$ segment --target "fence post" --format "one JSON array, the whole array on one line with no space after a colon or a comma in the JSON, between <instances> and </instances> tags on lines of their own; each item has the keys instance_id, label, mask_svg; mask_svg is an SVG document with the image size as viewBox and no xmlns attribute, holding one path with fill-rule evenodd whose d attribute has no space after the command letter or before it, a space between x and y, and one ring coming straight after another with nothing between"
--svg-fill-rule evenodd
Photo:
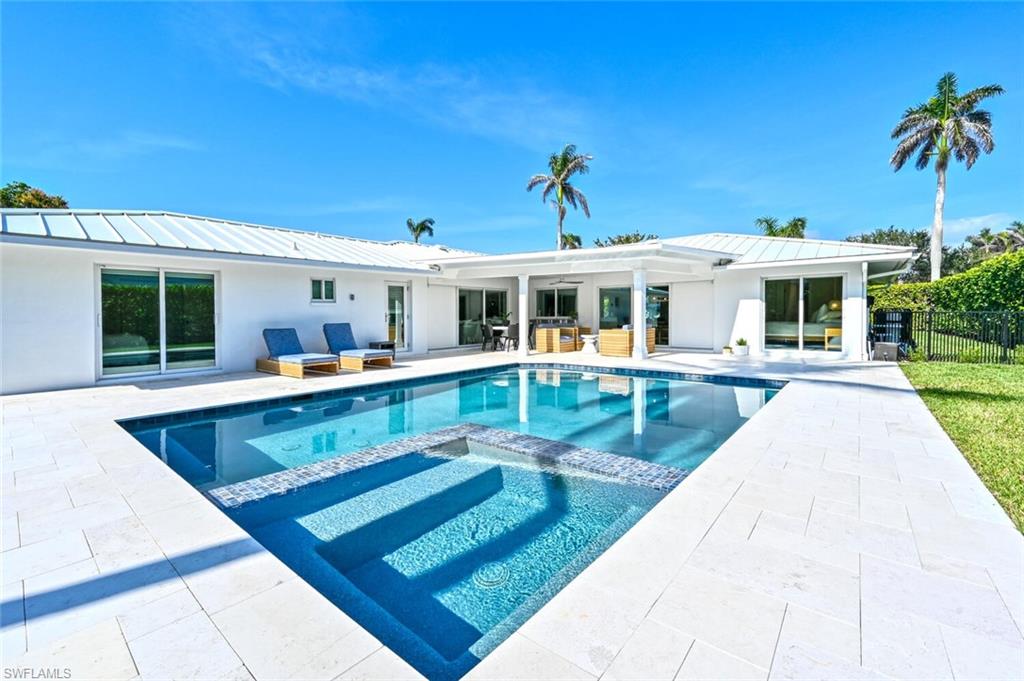
<instances>
[{"instance_id":1,"label":"fence post","mask_svg":"<svg viewBox=\"0 0 1024 681\"><path fill-rule=\"evenodd\" d=\"M932 337L933 315L933 310L929 308L927 314L926 335L926 360L932 360Z\"/></svg>"},{"instance_id":2,"label":"fence post","mask_svg":"<svg viewBox=\"0 0 1024 681\"><path fill-rule=\"evenodd\" d=\"M1009 363L1009 311L1004 311L1002 315L1001 344L1001 363Z\"/></svg>"}]
</instances>

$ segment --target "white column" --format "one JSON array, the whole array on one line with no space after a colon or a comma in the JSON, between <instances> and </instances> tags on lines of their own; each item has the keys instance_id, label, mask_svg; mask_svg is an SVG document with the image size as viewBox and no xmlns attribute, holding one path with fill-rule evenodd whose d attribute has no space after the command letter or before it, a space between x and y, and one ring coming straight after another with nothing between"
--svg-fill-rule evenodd
<instances>
[{"instance_id":1,"label":"white column","mask_svg":"<svg viewBox=\"0 0 1024 681\"><path fill-rule=\"evenodd\" d=\"M870 326L870 313L867 308L868 266L866 261L861 263L861 314L859 315L863 321L863 325L858 336L859 358L862 362L869 358L868 349L868 333ZM844 344L847 342L844 337Z\"/></svg>"},{"instance_id":2,"label":"white column","mask_svg":"<svg viewBox=\"0 0 1024 681\"><path fill-rule=\"evenodd\" d=\"M518 314L519 332L518 355L525 358L529 353L529 275L518 275Z\"/></svg>"},{"instance_id":3,"label":"white column","mask_svg":"<svg viewBox=\"0 0 1024 681\"><path fill-rule=\"evenodd\" d=\"M634 359L647 359L646 336L646 272L642 269L635 269L633 273L633 280L631 313L634 336L633 341L633 351L632 355Z\"/></svg>"}]
</instances>

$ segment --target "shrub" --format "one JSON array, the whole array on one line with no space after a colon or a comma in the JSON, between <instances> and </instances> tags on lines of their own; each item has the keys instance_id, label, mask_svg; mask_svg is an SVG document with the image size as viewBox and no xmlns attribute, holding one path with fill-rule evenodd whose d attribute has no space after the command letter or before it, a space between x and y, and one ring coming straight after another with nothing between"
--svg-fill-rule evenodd
<instances>
[{"instance_id":1,"label":"shrub","mask_svg":"<svg viewBox=\"0 0 1024 681\"><path fill-rule=\"evenodd\" d=\"M960 363L982 363L983 359L980 349L974 348L962 350L958 354L957 361Z\"/></svg>"},{"instance_id":2,"label":"shrub","mask_svg":"<svg viewBox=\"0 0 1024 681\"><path fill-rule=\"evenodd\" d=\"M902 309L921 310L932 309L963 311L1024 311L1024 249L992 258L965 272L940 279L934 282L892 285L872 292L875 296L874 309Z\"/></svg>"},{"instance_id":3,"label":"shrub","mask_svg":"<svg viewBox=\"0 0 1024 681\"><path fill-rule=\"evenodd\" d=\"M927 361L927 355L925 351L920 349L913 349L908 352L908 360L912 362L920 362Z\"/></svg>"}]
</instances>

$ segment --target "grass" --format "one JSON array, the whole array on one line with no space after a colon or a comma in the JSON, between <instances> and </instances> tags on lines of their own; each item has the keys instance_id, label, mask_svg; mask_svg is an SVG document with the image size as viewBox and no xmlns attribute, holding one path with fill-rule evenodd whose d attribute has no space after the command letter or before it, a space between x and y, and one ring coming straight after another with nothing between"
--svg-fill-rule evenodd
<instances>
[{"instance_id":1,"label":"grass","mask_svg":"<svg viewBox=\"0 0 1024 681\"><path fill-rule=\"evenodd\" d=\"M981 479L1006 511L1018 529L1024 532L1024 365L992 365L915 362L901 365L904 372L941 425L964 454Z\"/></svg>"}]
</instances>

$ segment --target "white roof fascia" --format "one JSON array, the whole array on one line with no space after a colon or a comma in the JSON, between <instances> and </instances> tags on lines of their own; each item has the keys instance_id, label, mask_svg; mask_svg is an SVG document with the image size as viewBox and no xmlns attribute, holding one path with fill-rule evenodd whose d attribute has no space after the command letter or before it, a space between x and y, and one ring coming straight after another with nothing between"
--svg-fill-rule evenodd
<instances>
[{"instance_id":1,"label":"white roof fascia","mask_svg":"<svg viewBox=\"0 0 1024 681\"><path fill-rule=\"evenodd\" d=\"M659 242L600 248L568 249L560 251L546 251L483 256L476 256L436 259L432 261L445 269L457 270L462 269L553 265L577 263L590 263L622 261L624 271L634 267L633 261L645 258L656 258L711 263L735 257L731 254L715 251L709 251Z\"/></svg>"},{"instance_id":2,"label":"white roof fascia","mask_svg":"<svg viewBox=\"0 0 1024 681\"><path fill-rule=\"evenodd\" d=\"M0 232L0 245L4 243L37 246L44 246L110 253L129 253L181 258L199 258L204 260L276 264L338 270L403 274L438 277L439 273L435 270L359 264L270 255L257 255L188 249L176 247L153 246L115 242L88 241L80 239L69 239L57 237L38 237Z\"/></svg>"},{"instance_id":3,"label":"white roof fascia","mask_svg":"<svg viewBox=\"0 0 1024 681\"><path fill-rule=\"evenodd\" d=\"M904 251L876 253L807 259L746 262L739 262L718 266L714 269L742 270L786 267L865 262L890 261L897 262L914 259L915 255L913 249Z\"/></svg>"}]
</instances>

